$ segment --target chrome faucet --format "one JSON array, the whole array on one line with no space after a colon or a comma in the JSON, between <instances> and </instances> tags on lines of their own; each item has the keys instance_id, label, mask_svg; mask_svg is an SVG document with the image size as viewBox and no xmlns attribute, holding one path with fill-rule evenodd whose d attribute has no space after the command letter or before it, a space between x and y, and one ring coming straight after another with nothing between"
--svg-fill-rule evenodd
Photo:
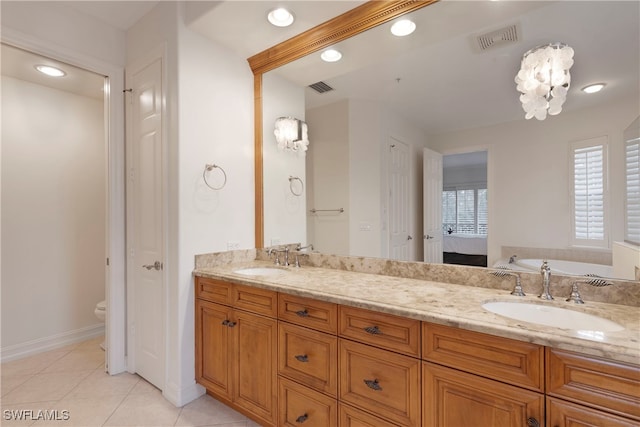
<instances>
[{"instance_id":1,"label":"chrome faucet","mask_svg":"<svg viewBox=\"0 0 640 427\"><path fill-rule=\"evenodd\" d=\"M553 296L549 293L550 287L551 269L548 264L547 260L544 260L540 269L543 280L542 281L542 292L538 297L545 300L554 300Z\"/></svg>"},{"instance_id":2,"label":"chrome faucet","mask_svg":"<svg viewBox=\"0 0 640 427\"><path fill-rule=\"evenodd\" d=\"M597 277L588 277L581 280L574 281L572 284L572 290L570 296L565 301L572 302L579 304L584 304L578 289L578 284L588 284L595 287L601 287L610 286L614 284L607 280Z\"/></svg>"},{"instance_id":3,"label":"chrome faucet","mask_svg":"<svg viewBox=\"0 0 640 427\"><path fill-rule=\"evenodd\" d=\"M514 288L511 293L511 295L520 296L526 296L522 289L521 280L519 274L514 272L507 267L497 267L496 271L490 271L489 273L497 277L503 278L508 276L515 277L515 284Z\"/></svg>"},{"instance_id":4,"label":"chrome faucet","mask_svg":"<svg viewBox=\"0 0 640 427\"><path fill-rule=\"evenodd\" d=\"M294 249L297 251L301 251L306 249L310 249L312 252L314 249L313 244L309 244L309 245L303 247L299 245Z\"/></svg>"},{"instance_id":5,"label":"chrome faucet","mask_svg":"<svg viewBox=\"0 0 640 427\"><path fill-rule=\"evenodd\" d=\"M509 259L509 264L513 264L514 263L516 258L517 258L517 255L513 254L515 255L512 255Z\"/></svg>"}]
</instances>

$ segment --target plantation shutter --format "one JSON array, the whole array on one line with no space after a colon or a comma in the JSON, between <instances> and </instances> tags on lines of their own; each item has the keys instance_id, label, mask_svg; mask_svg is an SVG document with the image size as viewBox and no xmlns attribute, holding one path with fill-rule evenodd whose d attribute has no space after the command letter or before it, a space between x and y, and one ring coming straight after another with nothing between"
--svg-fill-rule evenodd
<instances>
[{"instance_id":1,"label":"plantation shutter","mask_svg":"<svg viewBox=\"0 0 640 427\"><path fill-rule=\"evenodd\" d=\"M640 245L640 137L626 142L625 150L626 166L626 221L625 240L635 244Z\"/></svg>"},{"instance_id":2,"label":"plantation shutter","mask_svg":"<svg viewBox=\"0 0 640 427\"><path fill-rule=\"evenodd\" d=\"M574 244L588 246L596 246L600 247L607 246L606 207L606 138L598 138L578 143L573 145L573 211L574 217L573 238Z\"/></svg>"}]
</instances>

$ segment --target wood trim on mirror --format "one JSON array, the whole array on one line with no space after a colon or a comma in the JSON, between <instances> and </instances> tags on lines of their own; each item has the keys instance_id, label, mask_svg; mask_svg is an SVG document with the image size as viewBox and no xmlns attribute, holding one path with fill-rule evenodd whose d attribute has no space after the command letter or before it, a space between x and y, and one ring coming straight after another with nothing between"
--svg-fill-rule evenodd
<instances>
[{"instance_id":1,"label":"wood trim on mirror","mask_svg":"<svg viewBox=\"0 0 640 427\"><path fill-rule=\"evenodd\" d=\"M264 206L262 142L263 138L262 107L262 74L300 58L368 30L405 14L437 2L439 0L391 0L387 1L371 0L349 11L253 56L247 59L254 75L254 105L255 189L255 248L264 248Z\"/></svg>"}]
</instances>

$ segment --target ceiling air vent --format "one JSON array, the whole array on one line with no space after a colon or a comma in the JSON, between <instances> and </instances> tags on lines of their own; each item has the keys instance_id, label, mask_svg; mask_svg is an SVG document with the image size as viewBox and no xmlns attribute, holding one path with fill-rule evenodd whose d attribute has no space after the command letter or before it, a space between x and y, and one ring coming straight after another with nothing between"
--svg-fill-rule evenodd
<instances>
[{"instance_id":1,"label":"ceiling air vent","mask_svg":"<svg viewBox=\"0 0 640 427\"><path fill-rule=\"evenodd\" d=\"M509 43L514 43L518 41L518 29L516 24L484 34L480 35L476 37L477 43L480 51L482 51Z\"/></svg>"},{"instance_id":2,"label":"ceiling air vent","mask_svg":"<svg viewBox=\"0 0 640 427\"><path fill-rule=\"evenodd\" d=\"M324 82L321 81L316 83L309 85L309 87L319 93L323 93L328 92L334 90L333 88Z\"/></svg>"}]
</instances>

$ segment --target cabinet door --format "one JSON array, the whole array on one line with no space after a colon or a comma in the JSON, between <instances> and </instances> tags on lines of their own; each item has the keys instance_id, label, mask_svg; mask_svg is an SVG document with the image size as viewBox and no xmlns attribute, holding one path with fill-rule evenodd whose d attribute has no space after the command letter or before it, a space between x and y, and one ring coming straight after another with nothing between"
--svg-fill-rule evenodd
<instances>
[{"instance_id":1,"label":"cabinet door","mask_svg":"<svg viewBox=\"0 0 640 427\"><path fill-rule=\"evenodd\" d=\"M196 368L196 381L218 396L223 399L231 399L230 354L228 346L230 329L226 326L231 310L225 306L197 299L196 304L196 324L195 328L196 338L195 342Z\"/></svg>"},{"instance_id":2,"label":"cabinet door","mask_svg":"<svg viewBox=\"0 0 640 427\"><path fill-rule=\"evenodd\" d=\"M232 317L232 321L229 325L232 332L233 374L234 382L233 397L234 403L266 421L271 425L275 425L277 412L277 321L272 319L238 310L234 310Z\"/></svg>"},{"instance_id":3,"label":"cabinet door","mask_svg":"<svg viewBox=\"0 0 640 427\"><path fill-rule=\"evenodd\" d=\"M423 367L423 427L489 426L514 427L526 427L530 418L536 420L540 426L544 425L544 396L538 393L437 365L424 362ZM532 420L531 425L535 425Z\"/></svg>"},{"instance_id":4,"label":"cabinet door","mask_svg":"<svg viewBox=\"0 0 640 427\"><path fill-rule=\"evenodd\" d=\"M547 415L548 425L552 427L639 427L640 423L611 414L561 400L549 397L547 399Z\"/></svg>"},{"instance_id":5,"label":"cabinet door","mask_svg":"<svg viewBox=\"0 0 640 427\"><path fill-rule=\"evenodd\" d=\"M396 427L396 424L389 423L376 416L341 403L339 406L339 413L340 427Z\"/></svg>"}]
</instances>

